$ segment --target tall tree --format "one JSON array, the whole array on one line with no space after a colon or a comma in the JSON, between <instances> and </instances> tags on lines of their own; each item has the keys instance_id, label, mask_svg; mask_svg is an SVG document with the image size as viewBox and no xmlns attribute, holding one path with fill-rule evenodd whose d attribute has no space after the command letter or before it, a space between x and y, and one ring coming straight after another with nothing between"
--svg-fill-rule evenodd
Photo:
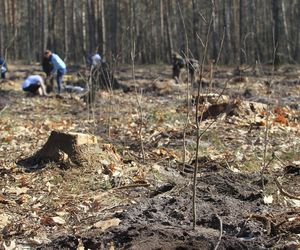
<instances>
[{"instance_id":1,"label":"tall tree","mask_svg":"<svg viewBox=\"0 0 300 250\"><path fill-rule=\"evenodd\" d=\"M101 15L102 31L102 52L105 57L106 54L106 30L105 13L105 9L104 0L101 0Z\"/></svg>"},{"instance_id":2,"label":"tall tree","mask_svg":"<svg viewBox=\"0 0 300 250\"><path fill-rule=\"evenodd\" d=\"M224 1L224 5L223 12L224 17L225 35L225 48L226 46L225 55L225 63L231 63L231 59L230 59L233 52L232 49L232 38L230 30L231 28L231 21L232 11L230 3L231 5L231 0L227 0L229 1Z\"/></svg>"},{"instance_id":3,"label":"tall tree","mask_svg":"<svg viewBox=\"0 0 300 250\"><path fill-rule=\"evenodd\" d=\"M212 0L212 58L216 63L216 61L218 58L218 31L219 33L218 26L218 18L216 10L217 10L216 1L214 0Z\"/></svg>"},{"instance_id":4,"label":"tall tree","mask_svg":"<svg viewBox=\"0 0 300 250\"><path fill-rule=\"evenodd\" d=\"M285 1L281 0L262 1L256 0L247 1L239 0L139 0L113 0L109 1L98 0L0 0L0 50L2 54L6 53L9 59L19 59L28 61L38 59L42 51L48 48L68 57L69 62L84 62L85 54L100 46L103 54L108 56L108 60L117 55L120 62L130 63L130 48L134 40L136 44L136 63L154 63L159 60L169 62L172 51L186 50L188 46L192 56L199 57L203 51L200 38L204 38L207 32L207 23L212 12L213 18L211 42L208 46L208 58L216 59L219 54L221 41L224 37L223 48L220 59L220 63L254 63L258 60L263 63L272 60L276 46L276 61L281 55L282 62L300 62L300 37L297 25L300 21L300 0Z\"/></svg>"},{"instance_id":5,"label":"tall tree","mask_svg":"<svg viewBox=\"0 0 300 250\"><path fill-rule=\"evenodd\" d=\"M286 49L287 49L288 60L291 61L291 47L289 37L288 27L287 24L286 11L285 2L283 1L281 1L281 6L282 18L284 30L285 38Z\"/></svg>"},{"instance_id":6,"label":"tall tree","mask_svg":"<svg viewBox=\"0 0 300 250\"><path fill-rule=\"evenodd\" d=\"M277 65L279 64L279 57L278 50L280 46L280 8L280 0L272 0L273 21L274 37L274 64Z\"/></svg>"},{"instance_id":7,"label":"tall tree","mask_svg":"<svg viewBox=\"0 0 300 250\"><path fill-rule=\"evenodd\" d=\"M166 12L166 23L167 31L168 47L168 57L169 55L168 59L170 62L172 55L172 53L174 49L173 48L172 31L170 21L171 23L170 18L170 12L172 5L171 6L171 1L169 0L167 1L168 5L167 6L168 8Z\"/></svg>"},{"instance_id":8,"label":"tall tree","mask_svg":"<svg viewBox=\"0 0 300 250\"><path fill-rule=\"evenodd\" d=\"M64 0L63 10L64 16L64 43L65 55L65 59L67 59L69 55L68 56L69 52L68 41L69 41L68 34L69 36L68 27L68 9L67 0Z\"/></svg>"}]
</instances>

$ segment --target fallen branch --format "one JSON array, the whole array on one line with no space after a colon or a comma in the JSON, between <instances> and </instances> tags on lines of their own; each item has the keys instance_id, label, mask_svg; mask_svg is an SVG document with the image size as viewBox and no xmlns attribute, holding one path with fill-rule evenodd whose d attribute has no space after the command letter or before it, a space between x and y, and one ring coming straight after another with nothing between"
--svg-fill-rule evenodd
<instances>
[{"instance_id":1,"label":"fallen branch","mask_svg":"<svg viewBox=\"0 0 300 250\"><path fill-rule=\"evenodd\" d=\"M5 111L8 107L8 105L4 105L6 106L0 111L0 114Z\"/></svg>"},{"instance_id":2,"label":"fallen branch","mask_svg":"<svg viewBox=\"0 0 300 250\"><path fill-rule=\"evenodd\" d=\"M281 194L288 197L289 198L293 199L300 200L300 197L295 195L291 194L285 190L283 188L277 179L275 178L274 180L276 185L277 185L278 188Z\"/></svg>"},{"instance_id":3,"label":"fallen branch","mask_svg":"<svg viewBox=\"0 0 300 250\"><path fill-rule=\"evenodd\" d=\"M277 159L282 165L283 166L287 166L287 164L288 163L282 162L284 161L280 159L275 153L274 151L273 153L273 157ZM291 164L290 161L288 164Z\"/></svg>"}]
</instances>

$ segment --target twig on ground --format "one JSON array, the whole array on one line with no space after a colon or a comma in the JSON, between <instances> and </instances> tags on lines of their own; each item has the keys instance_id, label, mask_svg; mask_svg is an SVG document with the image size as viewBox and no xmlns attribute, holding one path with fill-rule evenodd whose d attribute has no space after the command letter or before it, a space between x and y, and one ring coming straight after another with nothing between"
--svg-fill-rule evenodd
<instances>
[{"instance_id":1,"label":"twig on ground","mask_svg":"<svg viewBox=\"0 0 300 250\"><path fill-rule=\"evenodd\" d=\"M284 161L280 159L275 153L274 151L273 153L273 157L277 159L283 166L284 166L288 165L284 162L282 162Z\"/></svg>"},{"instance_id":2,"label":"twig on ground","mask_svg":"<svg viewBox=\"0 0 300 250\"><path fill-rule=\"evenodd\" d=\"M0 111L0 114L4 112L8 107L8 105L4 105L6 106Z\"/></svg>"},{"instance_id":3,"label":"twig on ground","mask_svg":"<svg viewBox=\"0 0 300 250\"><path fill-rule=\"evenodd\" d=\"M217 218L219 219L220 225L220 231L218 241L214 249L215 250L217 250L219 247L220 243L222 239L223 233L223 223L221 217L216 213Z\"/></svg>"},{"instance_id":4,"label":"twig on ground","mask_svg":"<svg viewBox=\"0 0 300 250\"><path fill-rule=\"evenodd\" d=\"M268 218L267 216L255 214L251 214L247 220L248 221L252 219L254 219L263 223L266 228L267 232L267 235L270 235L272 230L272 225L274 228L275 224L272 220L272 218Z\"/></svg>"},{"instance_id":5,"label":"twig on ground","mask_svg":"<svg viewBox=\"0 0 300 250\"><path fill-rule=\"evenodd\" d=\"M276 178L275 177L274 181L279 190L281 194L288 197L289 198L293 199L300 200L300 196L298 196L291 194L285 190L284 190L282 186Z\"/></svg>"}]
</instances>

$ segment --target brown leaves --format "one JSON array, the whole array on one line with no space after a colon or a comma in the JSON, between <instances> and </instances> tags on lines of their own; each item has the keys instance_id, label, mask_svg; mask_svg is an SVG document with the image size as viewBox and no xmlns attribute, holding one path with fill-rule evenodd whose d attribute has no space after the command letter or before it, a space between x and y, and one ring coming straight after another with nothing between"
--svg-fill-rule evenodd
<instances>
[{"instance_id":1,"label":"brown leaves","mask_svg":"<svg viewBox=\"0 0 300 250\"><path fill-rule=\"evenodd\" d=\"M10 223L10 217L6 214L5 213L1 213L0 216L0 229L2 229L7 225Z\"/></svg>"},{"instance_id":2,"label":"brown leaves","mask_svg":"<svg viewBox=\"0 0 300 250\"><path fill-rule=\"evenodd\" d=\"M8 204L12 201L9 201L7 197L5 195L1 194L0 195L0 203L4 204Z\"/></svg>"},{"instance_id":3,"label":"brown leaves","mask_svg":"<svg viewBox=\"0 0 300 250\"><path fill-rule=\"evenodd\" d=\"M94 224L93 227L95 228L102 229L100 230L104 231L109 228L114 226L118 226L120 224L121 220L117 218L113 218L108 220L103 221L99 221Z\"/></svg>"},{"instance_id":4,"label":"brown leaves","mask_svg":"<svg viewBox=\"0 0 300 250\"><path fill-rule=\"evenodd\" d=\"M171 158L179 159L179 155L177 154L175 150L168 149L163 147L156 149L153 150L153 152L159 156Z\"/></svg>"},{"instance_id":5,"label":"brown leaves","mask_svg":"<svg viewBox=\"0 0 300 250\"><path fill-rule=\"evenodd\" d=\"M44 216L40 219L40 223L45 226L49 226L51 227L57 225L62 225L66 224L66 221L62 218L57 216L53 217L48 216Z\"/></svg>"},{"instance_id":6,"label":"brown leaves","mask_svg":"<svg viewBox=\"0 0 300 250\"><path fill-rule=\"evenodd\" d=\"M54 226L55 224L55 223L52 218L48 216L45 216L41 218L40 221L41 224L47 226Z\"/></svg>"},{"instance_id":7,"label":"brown leaves","mask_svg":"<svg viewBox=\"0 0 300 250\"><path fill-rule=\"evenodd\" d=\"M276 123L280 123L280 124L288 126L289 125L289 121L288 120L284 115L280 114L278 115L274 118L274 122Z\"/></svg>"}]
</instances>

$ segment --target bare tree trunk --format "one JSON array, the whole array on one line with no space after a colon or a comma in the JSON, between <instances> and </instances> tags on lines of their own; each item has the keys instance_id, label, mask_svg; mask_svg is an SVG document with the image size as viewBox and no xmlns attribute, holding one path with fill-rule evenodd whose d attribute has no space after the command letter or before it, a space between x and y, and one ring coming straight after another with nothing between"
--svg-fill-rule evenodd
<instances>
[{"instance_id":1,"label":"bare tree trunk","mask_svg":"<svg viewBox=\"0 0 300 250\"><path fill-rule=\"evenodd\" d=\"M239 51L238 50L239 56L239 60L240 64L244 64L245 62L245 58L243 52L243 40L244 36L243 32L244 28L244 11L243 0L239 0L239 47L238 45ZM244 48L245 50L247 49L245 48Z\"/></svg>"},{"instance_id":2,"label":"bare tree trunk","mask_svg":"<svg viewBox=\"0 0 300 250\"><path fill-rule=\"evenodd\" d=\"M16 21L16 15L15 10L16 12L16 7L15 0L12 0L11 3L12 13L12 17L13 25L12 25L14 33L15 32L17 32ZM17 47L16 41L14 39L13 44L13 57L14 61L16 59Z\"/></svg>"},{"instance_id":3,"label":"bare tree trunk","mask_svg":"<svg viewBox=\"0 0 300 250\"><path fill-rule=\"evenodd\" d=\"M6 57L7 55L6 54L7 51L5 51L9 38L9 31L8 26L9 22L8 13L8 1L6 0L4 0L4 2L1 9L3 8L4 12L3 10L4 18L3 17L4 21L4 27L5 27L3 31L4 35L3 38L4 36L4 44L3 42L4 46L3 51L4 55L2 56ZM8 58L4 58L6 59Z\"/></svg>"},{"instance_id":4,"label":"bare tree trunk","mask_svg":"<svg viewBox=\"0 0 300 250\"><path fill-rule=\"evenodd\" d=\"M240 31L239 24L240 26L239 9L239 0L232 0L232 5L231 12L233 17L230 20L231 31L230 32L232 35L233 54L234 62L236 65L240 65L240 53L241 49L240 38Z\"/></svg>"},{"instance_id":5,"label":"bare tree trunk","mask_svg":"<svg viewBox=\"0 0 300 250\"><path fill-rule=\"evenodd\" d=\"M223 13L224 15L225 33L225 46L226 50L225 55L225 63L227 63L233 62L230 59L233 52L232 49L231 32L230 33L231 25L230 17L231 15L231 10L229 0L225 1L224 2L224 9Z\"/></svg>"},{"instance_id":6,"label":"bare tree trunk","mask_svg":"<svg viewBox=\"0 0 300 250\"><path fill-rule=\"evenodd\" d=\"M52 2L51 9L48 9L48 16L49 18L49 13L51 13L51 18L50 16L49 21L51 21L49 27L50 25L50 34L48 36L48 41L47 43L48 47L53 49L56 50L55 33L55 20L56 12L55 14L56 5L57 1L55 0ZM49 2L47 1L45 2L47 2L46 4Z\"/></svg>"},{"instance_id":7,"label":"bare tree trunk","mask_svg":"<svg viewBox=\"0 0 300 250\"><path fill-rule=\"evenodd\" d=\"M118 15L118 7L117 0L115 0L113 1L113 5L112 22L112 46L111 50L112 50L113 57L116 57L118 53L117 49L118 49Z\"/></svg>"},{"instance_id":8,"label":"bare tree trunk","mask_svg":"<svg viewBox=\"0 0 300 250\"><path fill-rule=\"evenodd\" d=\"M285 36L286 40L284 41L286 45L287 53L288 57L288 61L291 61L292 60L291 55L291 47L289 38L289 34L288 29L286 17L286 9L284 1L281 1L282 15L283 24Z\"/></svg>"},{"instance_id":9,"label":"bare tree trunk","mask_svg":"<svg viewBox=\"0 0 300 250\"><path fill-rule=\"evenodd\" d=\"M274 65L278 65L280 61L279 62L278 49L280 46L280 26L280 15L279 11L280 9L279 0L272 0L273 21L274 33L274 53Z\"/></svg>"},{"instance_id":10,"label":"bare tree trunk","mask_svg":"<svg viewBox=\"0 0 300 250\"><path fill-rule=\"evenodd\" d=\"M135 2L134 0L130 0L130 48L134 48L134 53L135 51L135 43L136 33L138 33L138 31L136 31L136 27L135 14ZM131 55L131 58L135 56L136 55ZM133 53L133 51L129 52L132 53Z\"/></svg>"},{"instance_id":11,"label":"bare tree trunk","mask_svg":"<svg viewBox=\"0 0 300 250\"><path fill-rule=\"evenodd\" d=\"M168 46L169 60L171 60L172 56L173 49L173 45L171 29L170 20L170 12L169 14L171 4L170 0L168 0L168 5L169 7L167 11L166 12L166 18L167 32L168 42Z\"/></svg>"},{"instance_id":12,"label":"bare tree trunk","mask_svg":"<svg viewBox=\"0 0 300 250\"><path fill-rule=\"evenodd\" d=\"M217 61L218 55L218 31L217 24L218 26L218 21L216 13L216 1L214 0L212 0L212 57L215 62Z\"/></svg>"},{"instance_id":13,"label":"bare tree trunk","mask_svg":"<svg viewBox=\"0 0 300 250\"><path fill-rule=\"evenodd\" d=\"M197 45L198 44L197 40L198 41L197 33L198 29L198 21L199 23L198 16L198 11L196 7L196 1L194 0L192 2L192 6L193 12L192 10L193 20L193 40L192 46L193 44L194 57L198 59L199 57L199 49Z\"/></svg>"},{"instance_id":14,"label":"bare tree trunk","mask_svg":"<svg viewBox=\"0 0 300 250\"><path fill-rule=\"evenodd\" d=\"M26 61L29 63L31 63L32 49L31 47L32 43L32 29L29 28L27 31L27 49L27 56ZM31 12L31 0L27 0L27 15L28 13L27 22L27 27L32 27Z\"/></svg>"},{"instance_id":15,"label":"bare tree trunk","mask_svg":"<svg viewBox=\"0 0 300 250\"><path fill-rule=\"evenodd\" d=\"M101 0L101 13L102 23L101 21L102 25L102 51L104 58L106 54L106 30L105 15L104 0Z\"/></svg>"},{"instance_id":16,"label":"bare tree trunk","mask_svg":"<svg viewBox=\"0 0 300 250\"><path fill-rule=\"evenodd\" d=\"M165 44L164 31L164 6L163 1L165 0L160 0L160 54L162 58L163 57L165 48Z\"/></svg>"},{"instance_id":17,"label":"bare tree trunk","mask_svg":"<svg viewBox=\"0 0 300 250\"><path fill-rule=\"evenodd\" d=\"M81 39L82 34L79 30L78 26L82 25L81 24L81 20L80 16L78 12L78 9L80 9L80 5L79 7L77 0L76 2L75 0L71 2L72 4L72 8L71 6L72 12L72 25L70 30L71 32L72 49L73 47L72 51L74 55L73 60L77 61L81 60L82 46L81 47L82 41L82 37Z\"/></svg>"},{"instance_id":18,"label":"bare tree trunk","mask_svg":"<svg viewBox=\"0 0 300 250\"><path fill-rule=\"evenodd\" d=\"M4 58L4 35L5 19L5 15L4 10L6 10L2 7L1 9L0 7L0 23L3 25L0 25L0 53ZM4 6L4 2L3 4L1 0L1 6Z\"/></svg>"},{"instance_id":19,"label":"bare tree trunk","mask_svg":"<svg viewBox=\"0 0 300 250\"><path fill-rule=\"evenodd\" d=\"M250 1L250 15L252 18L252 30L253 34L252 47L252 57L254 60L253 64L254 63L257 61L261 61L263 59L263 55L261 45L259 39L260 39L259 37L257 24L256 9L256 1L252 0L254 1Z\"/></svg>"},{"instance_id":20,"label":"bare tree trunk","mask_svg":"<svg viewBox=\"0 0 300 250\"><path fill-rule=\"evenodd\" d=\"M67 19L68 21L68 15L67 15L68 13L67 0L64 0L64 39L65 55L65 59L67 58L69 53L68 40L68 24Z\"/></svg>"},{"instance_id":21,"label":"bare tree trunk","mask_svg":"<svg viewBox=\"0 0 300 250\"><path fill-rule=\"evenodd\" d=\"M85 8L86 6L84 2L82 2L82 7L81 5L82 9L82 35L83 41L82 45L84 57L85 57L85 56L87 52L87 40L86 23L86 8Z\"/></svg>"},{"instance_id":22,"label":"bare tree trunk","mask_svg":"<svg viewBox=\"0 0 300 250\"><path fill-rule=\"evenodd\" d=\"M88 0L87 2L87 6L88 24L88 37L89 47L88 51L94 51L95 49L95 18L94 3L92 0Z\"/></svg>"},{"instance_id":23,"label":"bare tree trunk","mask_svg":"<svg viewBox=\"0 0 300 250\"><path fill-rule=\"evenodd\" d=\"M151 37L150 50L151 52L149 56L147 58L147 51L145 51L145 59L146 57L149 61L153 61L155 64L157 61L157 42L156 29L154 13L155 14L153 11L150 11L149 14L150 21ZM154 11L153 1L147 1L147 5L149 2L149 9L153 9Z\"/></svg>"},{"instance_id":24,"label":"bare tree trunk","mask_svg":"<svg viewBox=\"0 0 300 250\"><path fill-rule=\"evenodd\" d=\"M295 60L299 60L300 52L300 37L299 32L296 32L296 37L295 41L296 39L295 44L296 42L295 51ZM297 21L296 21L298 28L300 24L300 5L298 2L297 15Z\"/></svg>"}]
</instances>

